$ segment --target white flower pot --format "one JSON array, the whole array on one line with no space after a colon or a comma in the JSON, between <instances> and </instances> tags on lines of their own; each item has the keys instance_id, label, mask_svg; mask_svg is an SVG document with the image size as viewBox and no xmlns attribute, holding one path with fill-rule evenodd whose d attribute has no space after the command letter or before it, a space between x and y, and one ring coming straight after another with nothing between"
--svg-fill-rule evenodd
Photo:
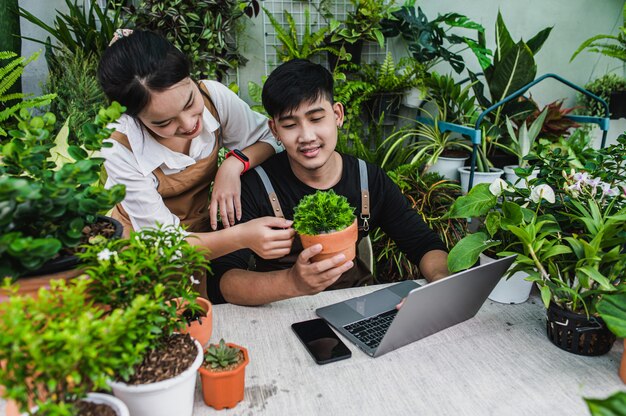
<instances>
[{"instance_id":1,"label":"white flower pot","mask_svg":"<svg viewBox=\"0 0 626 416\"><path fill-rule=\"evenodd\" d=\"M474 186L480 183L486 183L490 184L497 179L501 177L503 170L498 168L490 168L490 172L474 172L473 185ZM457 169L460 174L461 187L463 194L467 194L469 185L470 167L461 167Z\"/></svg>"},{"instance_id":2,"label":"white flower pot","mask_svg":"<svg viewBox=\"0 0 626 416\"><path fill-rule=\"evenodd\" d=\"M428 172L436 172L440 174L446 178L446 179L458 181L459 179L459 174L458 169L464 166L465 162L470 156L460 157L449 157L439 156L436 161L428 170Z\"/></svg>"},{"instance_id":3,"label":"white flower pot","mask_svg":"<svg viewBox=\"0 0 626 416\"><path fill-rule=\"evenodd\" d=\"M82 400L89 402L100 404L105 404L112 408L117 416L130 416L128 406L127 408L126 404L119 399L109 394L97 393L88 393L87 397ZM31 408L31 412L37 412L37 407ZM22 413L22 416L27 416L27 413ZM7 416L9 412L7 409Z\"/></svg>"},{"instance_id":4,"label":"white flower pot","mask_svg":"<svg viewBox=\"0 0 626 416\"><path fill-rule=\"evenodd\" d=\"M528 275L528 273L522 272L517 272L508 278L502 277L496 286L488 296L489 299L504 304L517 304L525 302L529 298L531 290L532 290L533 282L524 280ZM480 254L480 264L492 262L495 260L483 254Z\"/></svg>"},{"instance_id":5,"label":"white flower pot","mask_svg":"<svg viewBox=\"0 0 626 416\"><path fill-rule=\"evenodd\" d=\"M420 108L423 101L426 96L426 92L420 88L414 87L407 91L403 96L402 101L402 105L411 108Z\"/></svg>"},{"instance_id":6,"label":"white flower pot","mask_svg":"<svg viewBox=\"0 0 626 416\"><path fill-rule=\"evenodd\" d=\"M526 181L520 177L515 173L514 169L519 167L519 165L508 165L503 168L505 175L505 179L512 184L517 188L521 189L526 188ZM530 176L526 179L530 180L537 177L539 173L539 169L534 169Z\"/></svg>"},{"instance_id":7,"label":"white flower pot","mask_svg":"<svg viewBox=\"0 0 626 416\"><path fill-rule=\"evenodd\" d=\"M194 341L198 351L196 358L189 368L174 378L144 385L129 385L122 382L109 382L115 396L122 400L128 407L132 416L191 416L193 411L194 395L197 378L197 371L202 363L204 357L202 348L199 342Z\"/></svg>"}]
</instances>

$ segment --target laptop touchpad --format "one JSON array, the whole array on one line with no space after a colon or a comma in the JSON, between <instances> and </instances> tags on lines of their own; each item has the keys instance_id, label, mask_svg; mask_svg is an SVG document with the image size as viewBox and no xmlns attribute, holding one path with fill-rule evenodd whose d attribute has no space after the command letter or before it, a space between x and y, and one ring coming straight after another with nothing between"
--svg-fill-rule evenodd
<instances>
[{"instance_id":1,"label":"laptop touchpad","mask_svg":"<svg viewBox=\"0 0 626 416\"><path fill-rule=\"evenodd\" d=\"M389 290L381 290L368 295L346 300L345 303L355 311L365 317L373 316L390 310L396 306L402 298Z\"/></svg>"}]
</instances>

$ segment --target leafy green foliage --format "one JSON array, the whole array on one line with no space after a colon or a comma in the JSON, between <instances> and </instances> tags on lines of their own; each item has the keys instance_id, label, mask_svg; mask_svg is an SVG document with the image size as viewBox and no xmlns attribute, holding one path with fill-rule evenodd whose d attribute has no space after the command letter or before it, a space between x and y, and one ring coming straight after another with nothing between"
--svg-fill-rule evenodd
<instances>
[{"instance_id":1,"label":"leafy green foliage","mask_svg":"<svg viewBox=\"0 0 626 416\"><path fill-rule=\"evenodd\" d=\"M57 115L59 119L67 121L69 132L69 142L73 144L81 143L79 137L83 135L82 126L95 118L100 108L107 105L108 101L98 82L96 74L99 60L95 54L86 54L80 49L72 53L66 50L60 51L48 57L51 61L49 79L44 87L46 91L57 93L57 98L51 102L50 111Z\"/></svg>"},{"instance_id":2,"label":"leafy green foliage","mask_svg":"<svg viewBox=\"0 0 626 416\"><path fill-rule=\"evenodd\" d=\"M137 7L133 6L127 9L136 27L141 29L154 31L163 35L179 49L187 55L192 65L192 78L201 79L207 78L221 81L228 70L245 64L247 60L237 51L236 38L240 18L245 15L243 11L246 5L237 0L142 0Z\"/></svg>"},{"instance_id":3,"label":"leafy green foliage","mask_svg":"<svg viewBox=\"0 0 626 416\"><path fill-rule=\"evenodd\" d=\"M442 75L432 71L424 80L425 85L428 89L428 95L427 100L434 103L438 107L441 121L462 125L469 125L474 123L479 114L474 96L470 94L473 84L470 83L464 87L451 76L446 74Z\"/></svg>"},{"instance_id":4,"label":"leafy green foliage","mask_svg":"<svg viewBox=\"0 0 626 416\"><path fill-rule=\"evenodd\" d=\"M22 57L12 52L0 51L0 61L6 61L0 69L0 136L7 136L7 130L15 126L7 124L13 115L24 109L41 107L50 104L51 100L55 98L57 94L49 94L39 97L31 97L21 93L9 93L11 87L19 81L26 65L39 57L39 51L28 58Z\"/></svg>"},{"instance_id":5,"label":"leafy green foliage","mask_svg":"<svg viewBox=\"0 0 626 416\"><path fill-rule=\"evenodd\" d=\"M582 43L574 53L570 59L570 63L575 59L578 54L584 50L596 53L599 53L608 57L614 58L626 63L626 3L623 8L623 25L618 29L619 31L618 35L601 34L593 36Z\"/></svg>"},{"instance_id":6,"label":"leafy green foliage","mask_svg":"<svg viewBox=\"0 0 626 416\"><path fill-rule=\"evenodd\" d=\"M37 414L54 415L75 415L74 403L91 391L109 388L106 381L116 374L125 378L136 364L141 362L143 355L160 334L161 310L158 304L159 295L154 299L139 295L126 309L115 309L108 312L94 305L87 295L88 279L81 278L66 284L64 280L51 281L50 290L40 289L38 299L28 296L12 296L0 305L0 360L3 364L0 368L0 385L5 386L4 397L15 400L22 411L30 414L29 397L35 397L34 404L39 407ZM17 288L4 286L4 290L14 294Z\"/></svg>"},{"instance_id":7,"label":"leafy green foliage","mask_svg":"<svg viewBox=\"0 0 626 416\"><path fill-rule=\"evenodd\" d=\"M344 21L340 22L331 19L330 26L331 42L343 44L345 42L352 44L358 41L376 41L382 49L384 46L384 38L382 30L381 21L385 19L393 19L392 13L397 9L394 5L395 0L388 1L384 0L350 0L355 9L348 13Z\"/></svg>"},{"instance_id":8,"label":"leafy green foliage","mask_svg":"<svg viewBox=\"0 0 626 416\"><path fill-rule=\"evenodd\" d=\"M318 190L313 194L304 196L294 209L294 218L293 227L299 234L310 235L316 235L345 229L353 223L355 218L354 212L354 208L350 206L348 200L343 196L336 194L333 190L325 191Z\"/></svg>"},{"instance_id":9,"label":"leafy green foliage","mask_svg":"<svg viewBox=\"0 0 626 416\"><path fill-rule=\"evenodd\" d=\"M93 279L88 292L96 302L116 308L127 308L138 295L154 296L155 290L161 291L166 301L179 298L180 302L164 305L166 320L161 326L167 336L175 330L184 326L185 320L180 316L177 305L184 305L194 313L201 309L195 300L198 295L193 289L193 283L203 278L210 270L208 261L198 247L193 246L186 241L186 233L181 229L170 225L154 229L144 229L138 232L132 232L128 239L107 240L97 241L86 247L86 251L78 255L85 264L85 273Z\"/></svg>"},{"instance_id":10,"label":"leafy green foliage","mask_svg":"<svg viewBox=\"0 0 626 416\"><path fill-rule=\"evenodd\" d=\"M309 7L305 7L304 12L305 19L304 26L304 32L301 37L298 36L296 23L292 15L286 9L283 13L288 24L288 28L284 28L272 14L265 8L263 8L271 23L276 33L277 39L281 42L282 46L276 48L279 57L282 62L286 62L293 59L308 59L322 52L328 52L339 56L339 51L333 47L326 45L325 40L329 28L325 26L314 32L311 32L310 15Z\"/></svg>"},{"instance_id":11,"label":"leafy green foliage","mask_svg":"<svg viewBox=\"0 0 626 416\"><path fill-rule=\"evenodd\" d=\"M449 207L461 193L459 184L445 179L436 173L422 174L421 169L421 162L410 165L403 165L387 172L389 176L400 189L410 202L412 207L430 228L436 232L450 250L467 232L467 222L463 219L455 219L445 218ZM372 235L372 242L376 259L376 275L379 282L387 282L420 278L419 268L411 263L407 257L400 251L395 242L386 236L381 230L377 228Z\"/></svg>"},{"instance_id":12,"label":"leafy green foliage","mask_svg":"<svg viewBox=\"0 0 626 416\"><path fill-rule=\"evenodd\" d=\"M222 338L218 344L211 344L205 352L204 359L205 365L211 368L225 368L238 362L239 362L240 353L240 349L228 346Z\"/></svg>"},{"instance_id":13,"label":"leafy green foliage","mask_svg":"<svg viewBox=\"0 0 626 416\"><path fill-rule=\"evenodd\" d=\"M74 55L81 51L86 55L95 55L98 59L111 40L116 29L126 27L126 22L121 9L115 1L111 0L107 2L111 9L102 10L96 1L85 2L77 0L65 0L69 14L57 12L52 27L22 7L19 8L19 15L45 31L55 39L57 43L25 37L22 38L46 45L58 51L65 49Z\"/></svg>"},{"instance_id":14,"label":"leafy green foliage","mask_svg":"<svg viewBox=\"0 0 626 416\"><path fill-rule=\"evenodd\" d=\"M414 0L405 3L400 9L392 13L393 18L382 21L383 33L386 37L401 36L405 41L409 51L415 60L421 63L429 69L441 62L448 62L456 73L461 73L465 67L463 57L459 54L465 49L463 48L452 51L453 45L462 45L473 50L483 66L489 65L491 51L480 45L478 38L474 39L449 33L451 29L458 28L477 31L478 36L484 35L484 29L481 25L458 13L449 13L439 16L430 22L420 7L415 9Z\"/></svg>"},{"instance_id":15,"label":"leafy green foliage","mask_svg":"<svg viewBox=\"0 0 626 416\"><path fill-rule=\"evenodd\" d=\"M402 92L414 87L419 87L423 85L425 72L421 64L417 61L408 57L401 58L397 64L394 60L391 52L388 52L382 63L364 64L359 66L360 70L355 75L364 82L374 85L374 93L381 93Z\"/></svg>"},{"instance_id":16,"label":"leafy green foliage","mask_svg":"<svg viewBox=\"0 0 626 416\"><path fill-rule=\"evenodd\" d=\"M621 391L616 393L605 399L598 399L584 398L587 405L592 416L622 416L626 415L626 392Z\"/></svg>"},{"instance_id":17,"label":"leafy green foliage","mask_svg":"<svg viewBox=\"0 0 626 416\"><path fill-rule=\"evenodd\" d=\"M626 338L626 291L613 294L604 295L596 305L597 310L609 329L619 338Z\"/></svg>"},{"instance_id":18,"label":"leafy green foliage","mask_svg":"<svg viewBox=\"0 0 626 416\"><path fill-rule=\"evenodd\" d=\"M602 99L609 104L611 93L613 92L626 91L626 79L617 75L618 74L609 73L592 81L584 86L585 89ZM578 104L582 107L579 112L599 117L605 117L606 115L603 106L597 101L581 93L578 97Z\"/></svg>"},{"instance_id":19,"label":"leafy green foliage","mask_svg":"<svg viewBox=\"0 0 626 416\"><path fill-rule=\"evenodd\" d=\"M114 102L110 107L100 110L94 122L83 125L83 135L80 145L72 145L67 148L68 154L72 160L65 163L54 158L51 151L56 145L53 135L57 118L50 112L33 118L25 108L19 112L17 129L10 131L11 140L0 147L0 153L3 163L0 169L0 276L17 276L36 269L55 256L61 247L74 247L79 243L83 228L94 222L97 214L106 212L122 200L125 194L124 186L115 186L107 190L97 183L104 159L97 157L89 157L89 153L95 152L106 146L103 142L113 131L104 127L118 118L124 108Z\"/></svg>"}]
</instances>

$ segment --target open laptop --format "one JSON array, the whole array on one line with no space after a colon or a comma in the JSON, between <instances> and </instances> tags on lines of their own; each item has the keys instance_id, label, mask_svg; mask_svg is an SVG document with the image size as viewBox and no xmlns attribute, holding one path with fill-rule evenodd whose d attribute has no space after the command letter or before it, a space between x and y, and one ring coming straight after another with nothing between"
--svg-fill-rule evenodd
<instances>
[{"instance_id":1,"label":"open laptop","mask_svg":"<svg viewBox=\"0 0 626 416\"><path fill-rule=\"evenodd\" d=\"M374 292L369 294L317 309L315 313L334 327L339 332L369 355L377 357L473 317L478 311L503 275L514 261L514 255L496 261L463 271L423 286L411 281L405 281ZM396 306L405 296L406 300L398 312Z\"/></svg>"}]
</instances>

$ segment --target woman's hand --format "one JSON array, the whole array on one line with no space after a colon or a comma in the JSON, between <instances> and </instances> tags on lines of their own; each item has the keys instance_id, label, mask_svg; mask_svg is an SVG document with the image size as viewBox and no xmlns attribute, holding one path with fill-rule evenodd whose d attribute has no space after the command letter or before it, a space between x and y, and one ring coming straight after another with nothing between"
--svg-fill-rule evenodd
<instances>
[{"instance_id":1,"label":"woman's hand","mask_svg":"<svg viewBox=\"0 0 626 416\"><path fill-rule=\"evenodd\" d=\"M242 162L232 156L224 160L218 170L215 179L209 207L210 219L211 226L213 230L217 230L217 216L219 211L222 223L225 229L235 224L235 221L241 219L242 212L240 199L241 193L241 186L240 175L244 168Z\"/></svg>"},{"instance_id":2,"label":"woman's hand","mask_svg":"<svg viewBox=\"0 0 626 416\"><path fill-rule=\"evenodd\" d=\"M273 259L282 257L289 254L296 231L291 228L292 221L276 217L260 217L238 225L241 229L240 241L244 247L248 247L261 257L265 259Z\"/></svg>"}]
</instances>

